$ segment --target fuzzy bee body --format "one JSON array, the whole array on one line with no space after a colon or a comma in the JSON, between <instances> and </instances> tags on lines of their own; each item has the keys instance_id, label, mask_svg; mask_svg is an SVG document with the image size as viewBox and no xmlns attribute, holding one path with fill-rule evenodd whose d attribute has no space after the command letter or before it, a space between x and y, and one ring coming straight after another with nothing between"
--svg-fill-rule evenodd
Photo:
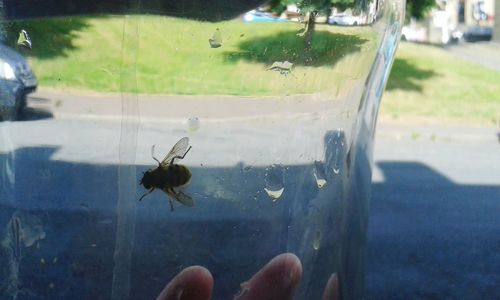
<instances>
[{"instance_id":1,"label":"fuzzy bee body","mask_svg":"<svg viewBox=\"0 0 500 300\"><path fill-rule=\"evenodd\" d=\"M159 167L155 169L146 172L142 180L142 183L145 188L148 189L152 188L167 189L179 187L186 185L190 181L191 177L191 172L187 167L183 165L174 164L168 166L164 168Z\"/></svg>"},{"instance_id":2,"label":"fuzzy bee body","mask_svg":"<svg viewBox=\"0 0 500 300\"><path fill-rule=\"evenodd\" d=\"M174 163L175 159L183 159L190 149L189 144L189 139L185 137L176 143L172 149L167 155L163 161L158 161L154 156L154 145L152 149L152 156L158 163L158 167L145 172L140 182L149 191L138 200L140 201L147 195L156 189L160 189L170 196L169 200L172 211L173 209L173 204L171 198L173 198L186 206L194 206L193 199L182 191L176 189L188 184L191 178L191 172L186 166Z\"/></svg>"}]
</instances>

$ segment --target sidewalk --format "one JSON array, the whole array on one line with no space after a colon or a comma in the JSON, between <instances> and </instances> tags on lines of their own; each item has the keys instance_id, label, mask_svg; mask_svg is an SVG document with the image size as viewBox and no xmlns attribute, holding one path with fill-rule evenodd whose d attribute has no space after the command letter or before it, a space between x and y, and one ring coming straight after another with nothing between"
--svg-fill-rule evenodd
<instances>
[{"instance_id":1,"label":"sidewalk","mask_svg":"<svg viewBox=\"0 0 500 300\"><path fill-rule=\"evenodd\" d=\"M242 119L258 117L272 117L295 116L303 114L318 112L324 112L330 109L339 109L339 101L327 101L320 95L307 95L308 101L304 101L304 95L285 97L263 97L227 96L159 95L144 95L109 93L99 93L72 91L62 91L42 89L28 96L28 107L38 110L50 112L54 118L65 119L80 119L121 120L123 114L122 111L124 103L129 105L130 113L135 113L135 108L141 119L146 119L150 121L170 121L195 117L215 120L220 119Z\"/></svg>"},{"instance_id":2,"label":"sidewalk","mask_svg":"<svg viewBox=\"0 0 500 300\"><path fill-rule=\"evenodd\" d=\"M478 127L462 126L439 124L426 125L418 124L405 124L389 122L381 120L379 120L377 124L376 134L378 138L387 138L399 141L428 141L432 142L437 141L468 143L479 143L498 144L500 141L500 129L492 127Z\"/></svg>"},{"instance_id":3,"label":"sidewalk","mask_svg":"<svg viewBox=\"0 0 500 300\"><path fill-rule=\"evenodd\" d=\"M500 71L500 43L494 42L483 42L467 43L463 42L463 43L449 45L445 49L456 56L471 62L477 63L491 69L495 70Z\"/></svg>"},{"instance_id":4,"label":"sidewalk","mask_svg":"<svg viewBox=\"0 0 500 300\"><path fill-rule=\"evenodd\" d=\"M103 94L84 92L58 92L42 90L30 95L28 99L28 108L42 114L47 114L56 119L112 121L120 122L122 118L122 104L128 100L133 104L137 103L137 113L141 121L156 122L173 122L184 121L193 117L213 121L236 121L253 120L257 117L266 118L276 118L281 121L287 122L287 118L295 118L300 115L318 116L323 113L329 113L328 105L337 110L341 109L342 103L309 100L307 101L291 98L270 99L270 97L207 96L180 96L124 95L122 101L122 95L117 93ZM411 122L402 124L385 121L381 118L377 125L377 136L400 140L420 140L458 142L479 142L496 143L500 140L499 129L491 127L451 126L438 124L426 125ZM136 115L132 106L130 114Z\"/></svg>"}]
</instances>

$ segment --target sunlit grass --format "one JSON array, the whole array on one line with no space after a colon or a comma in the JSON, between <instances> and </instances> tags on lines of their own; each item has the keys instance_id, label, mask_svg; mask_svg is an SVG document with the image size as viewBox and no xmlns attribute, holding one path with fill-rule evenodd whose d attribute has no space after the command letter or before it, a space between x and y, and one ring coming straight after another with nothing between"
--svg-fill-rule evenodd
<instances>
[{"instance_id":1,"label":"sunlit grass","mask_svg":"<svg viewBox=\"0 0 500 300\"><path fill-rule=\"evenodd\" d=\"M500 117L500 72L495 71L460 59L440 48L431 46L406 43L401 43L396 54L396 58L382 102L381 113L384 118L398 120L404 122L410 119L419 119L423 121L442 121L458 123L496 124Z\"/></svg>"},{"instance_id":2,"label":"sunlit grass","mask_svg":"<svg viewBox=\"0 0 500 300\"><path fill-rule=\"evenodd\" d=\"M19 23L14 26L26 28L32 34L33 50L28 54L31 58L31 63L40 81L40 86L74 88L106 92L135 91L134 85L121 87L122 56L138 52L135 68L137 92L150 94L247 95L279 95L316 92L344 82L346 76L351 79L366 73L375 52L375 35L369 28L349 29L318 24L311 53L313 60L309 63L304 62L304 41L297 34L304 26L293 22L271 23L246 23L236 20L214 23L157 16L135 16L127 21L129 27L138 26L137 43L122 48L124 21L124 16L42 20ZM286 76L266 69L275 61L285 60L295 63L292 72ZM223 41L221 48L211 48L208 40L219 27ZM58 34L71 38L57 39Z\"/></svg>"}]
</instances>

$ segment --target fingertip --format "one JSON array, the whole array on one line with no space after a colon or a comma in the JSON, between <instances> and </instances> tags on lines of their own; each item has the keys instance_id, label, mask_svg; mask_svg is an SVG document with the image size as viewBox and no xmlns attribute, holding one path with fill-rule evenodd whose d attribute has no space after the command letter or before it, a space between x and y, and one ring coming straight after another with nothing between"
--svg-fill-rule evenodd
<instances>
[{"instance_id":1,"label":"fingertip","mask_svg":"<svg viewBox=\"0 0 500 300\"><path fill-rule=\"evenodd\" d=\"M333 273L330 277L326 284L322 299L323 300L339 300L340 298L340 293L338 277L336 273Z\"/></svg>"},{"instance_id":2,"label":"fingertip","mask_svg":"<svg viewBox=\"0 0 500 300\"><path fill-rule=\"evenodd\" d=\"M261 269L247 282L241 285L242 289L235 299L257 299L261 300L272 299L279 299L281 300L292 299L296 288L298 285L302 276L302 266L300 261L297 256L291 253L286 253L276 256Z\"/></svg>"},{"instance_id":3,"label":"fingertip","mask_svg":"<svg viewBox=\"0 0 500 300\"><path fill-rule=\"evenodd\" d=\"M213 287L213 278L209 270L201 266L191 266L184 269L170 281L157 298L159 300L210 300Z\"/></svg>"},{"instance_id":4,"label":"fingertip","mask_svg":"<svg viewBox=\"0 0 500 300\"><path fill-rule=\"evenodd\" d=\"M284 274L291 284L298 284L302 276L302 265L299 259L295 254L291 253L284 253L277 256L270 261L264 268L271 271L280 274L274 274L282 277Z\"/></svg>"}]
</instances>

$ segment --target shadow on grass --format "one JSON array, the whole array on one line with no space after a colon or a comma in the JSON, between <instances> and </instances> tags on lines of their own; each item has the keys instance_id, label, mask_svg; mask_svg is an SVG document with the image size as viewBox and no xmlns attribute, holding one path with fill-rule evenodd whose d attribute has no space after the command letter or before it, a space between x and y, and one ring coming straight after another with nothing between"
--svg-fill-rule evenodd
<instances>
[{"instance_id":1,"label":"shadow on grass","mask_svg":"<svg viewBox=\"0 0 500 300\"><path fill-rule=\"evenodd\" d=\"M119 15L132 13L137 14L153 14L166 15L198 20L217 21L230 19L255 8L265 2L261 0L228 1L226 0L179 0L175 1L169 0L156 0L140 1L140 7L134 6L134 1L113 0L99 1L59 0L49 0L45 1L33 0L4 0L6 17L10 19L45 18L45 17L79 15L106 14L117 14Z\"/></svg>"},{"instance_id":2,"label":"shadow on grass","mask_svg":"<svg viewBox=\"0 0 500 300\"><path fill-rule=\"evenodd\" d=\"M246 40L238 44L239 51L225 52L226 61L235 63L241 60L266 64L269 65L277 61L289 61L296 65L306 65L306 60L304 54L304 38L297 35L297 31L290 31L286 32L281 32L275 35L255 38ZM307 65L317 67L327 65L332 66L340 60L344 56L350 53L356 52L361 50L361 46L369 40L353 35L349 35L337 33L332 33L324 31L318 31L314 33L311 55L311 62L307 62Z\"/></svg>"},{"instance_id":3,"label":"shadow on grass","mask_svg":"<svg viewBox=\"0 0 500 300\"><path fill-rule=\"evenodd\" d=\"M67 51L73 50L77 48L74 42L77 32L83 30L89 26L84 18L55 18L51 19L22 21L16 21L3 24L7 32L7 44L20 52L25 56L35 57L39 59L48 59L67 55ZM32 42L32 49L30 50L21 46L17 46L17 41L19 33L22 29L26 30Z\"/></svg>"},{"instance_id":4,"label":"shadow on grass","mask_svg":"<svg viewBox=\"0 0 500 300\"><path fill-rule=\"evenodd\" d=\"M423 82L432 78L438 75L435 71L428 69L422 69L416 66L407 60L400 58L396 58L393 65L386 89L389 90L397 90L416 91L421 93L423 89Z\"/></svg>"}]
</instances>

